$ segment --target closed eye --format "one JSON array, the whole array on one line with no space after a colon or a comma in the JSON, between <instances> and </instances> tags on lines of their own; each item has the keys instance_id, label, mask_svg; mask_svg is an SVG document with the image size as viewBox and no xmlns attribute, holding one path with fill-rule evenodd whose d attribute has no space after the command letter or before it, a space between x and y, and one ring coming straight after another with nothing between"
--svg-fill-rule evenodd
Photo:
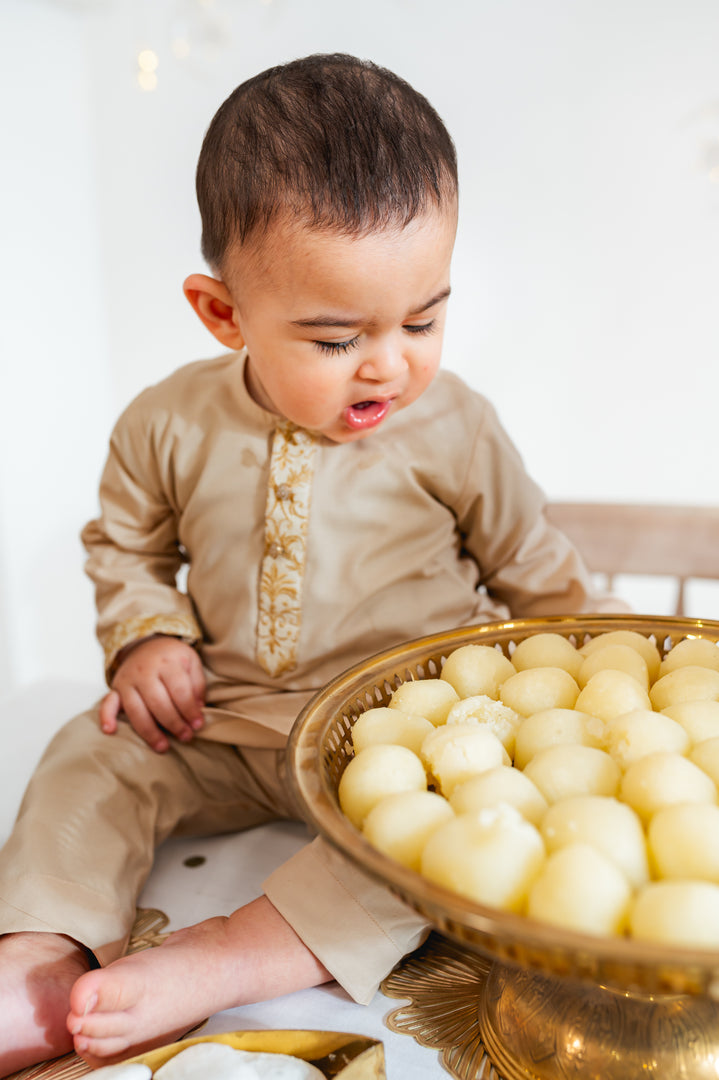
<instances>
[{"instance_id":1,"label":"closed eye","mask_svg":"<svg viewBox=\"0 0 719 1080\"><path fill-rule=\"evenodd\" d=\"M349 352L353 349L358 347L359 343L358 337L344 341L336 342L314 341L313 343L320 352L330 355Z\"/></svg>"},{"instance_id":2,"label":"closed eye","mask_svg":"<svg viewBox=\"0 0 719 1080\"><path fill-rule=\"evenodd\" d=\"M402 327L407 332L414 335L429 334L435 332L437 328L435 319L433 319L424 324L407 324Z\"/></svg>"}]
</instances>

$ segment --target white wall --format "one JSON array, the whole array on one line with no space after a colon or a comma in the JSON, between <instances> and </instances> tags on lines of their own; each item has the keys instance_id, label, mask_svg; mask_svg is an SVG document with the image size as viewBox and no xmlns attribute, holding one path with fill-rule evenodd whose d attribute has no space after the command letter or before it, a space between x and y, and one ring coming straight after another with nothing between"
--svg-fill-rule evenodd
<instances>
[{"instance_id":1,"label":"white wall","mask_svg":"<svg viewBox=\"0 0 719 1080\"><path fill-rule=\"evenodd\" d=\"M87 75L84 19L74 12L32 0L3 0L0 15L0 127L2 134L2 167L0 291L3 306L0 330L0 674L3 690L65 671L72 676L97 671L99 651L94 639L91 590L82 573L82 553L77 539L78 525L95 512L97 480L114 403L108 399L109 365L104 291L99 271L100 236L89 112L92 90Z\"/></svg>"},{"instance_id":2,"label":"white wall","mask_svg":"<svg viewBox=\"0 0 719 1080\"><path fill-rule=\"evenodd\" d=\"M361 7L328 0L1 0L0 15L4 156L2 214L5 290L0 479L0 678L16 685L62 670L75 678L98 670L89 588L82 578L78 529L94 511L96 483L112 418L132 395L182 362L217 351L181 296L182 279L201 266L193 171L202 136L214 110L239 81L271 64L312 51L352 51L394 68L432 99L456 139L461 163L462 205L445 363L494 400L536 478L552 496L715 503L713 419L719 379L716 293L719 277L719 6L715 0L446 0L365 0ZM157 89L143 93L136 84L137 52L152 47L159 56ZM172 55L172 41L189 27L191 52L183 61ZM694 614L716 615L719 600L705 591Z\"/></svg>"}]
</instances>

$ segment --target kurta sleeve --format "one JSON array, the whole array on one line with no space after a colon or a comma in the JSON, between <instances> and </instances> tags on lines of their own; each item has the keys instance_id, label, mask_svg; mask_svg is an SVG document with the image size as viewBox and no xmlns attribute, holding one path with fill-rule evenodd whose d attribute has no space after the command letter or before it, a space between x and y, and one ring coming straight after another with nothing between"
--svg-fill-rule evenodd
<instances>
[{"instance_id":1,"label":"kurta sleeve","mask_svg":"<svg viewBox=\"0 0 719 1080\"><path fill-rule=\"evenodd\" d=\"M629 607L621 600L598 589L578 552L566 536L549 522L545 515L546 497L527 472L517 449L503 428L493 407L487 401L468 465L457 507L458 526L466 549L479 563L482 584L489 594L506 605L514 616L530 617L547 615L630 611Z\"/></svg>"},{"instance_id":2,"label":"kurta sleeve","mask_svg":"<svg viewBox=\"0 0 719 1080\"><path fill-rule=\"evenodd\" d=\"M88 553L86 571L94 584L98 614L97 635L104 650L108 679L112 678L114 662L119 652L130 643L155 634L167 634L195 643L203 636L190 600L177 586L177 574L184 560L178 533L178 511L172 491L172 468L166 451L161 449L161 433L136 402L120 418L111 438L109 454L100 483L100 516L87 524L80 536Z\"/></svg>"}]
</instances>

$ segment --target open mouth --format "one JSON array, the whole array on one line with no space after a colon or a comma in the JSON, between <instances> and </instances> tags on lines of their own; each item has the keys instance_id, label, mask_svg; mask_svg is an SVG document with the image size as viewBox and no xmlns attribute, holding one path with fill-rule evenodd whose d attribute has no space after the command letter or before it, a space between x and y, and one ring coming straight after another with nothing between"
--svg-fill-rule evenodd
<instances>
[{"instance_id":1,"label":"open mouth","mask_svg":"<svg viewBox=\"0 0 719 1080\"><path fill-rule=\"evenodd\" d=\"M348 426L354 430L366 429L377 425L384 419L391 407L393 399L385 401L366 400L356 403L346 408L344 412L344 419Z\"/></svg>"}]
</instances>

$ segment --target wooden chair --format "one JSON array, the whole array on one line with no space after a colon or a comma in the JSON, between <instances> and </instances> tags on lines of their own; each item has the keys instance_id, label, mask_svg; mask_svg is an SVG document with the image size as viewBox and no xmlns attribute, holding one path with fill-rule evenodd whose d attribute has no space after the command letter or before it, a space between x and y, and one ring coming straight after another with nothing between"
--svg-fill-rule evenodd
<instances>
[{"instance_id":1,"label":"wooden chair","mask_svg":"<svg viewBox=\"0 0 719 1080\"><path fill-rule=\"evenodd\" d=\"M677 582L675 614L680 616L685 614L685 585L689 579L719 579L719 507L707 507L597 503L554 502L548 505L547 517L571 539L582 555L591 571L606 576L610 589L614 577L621 574L658 576L674 578Z\"/></svg>"}]
</instances>

